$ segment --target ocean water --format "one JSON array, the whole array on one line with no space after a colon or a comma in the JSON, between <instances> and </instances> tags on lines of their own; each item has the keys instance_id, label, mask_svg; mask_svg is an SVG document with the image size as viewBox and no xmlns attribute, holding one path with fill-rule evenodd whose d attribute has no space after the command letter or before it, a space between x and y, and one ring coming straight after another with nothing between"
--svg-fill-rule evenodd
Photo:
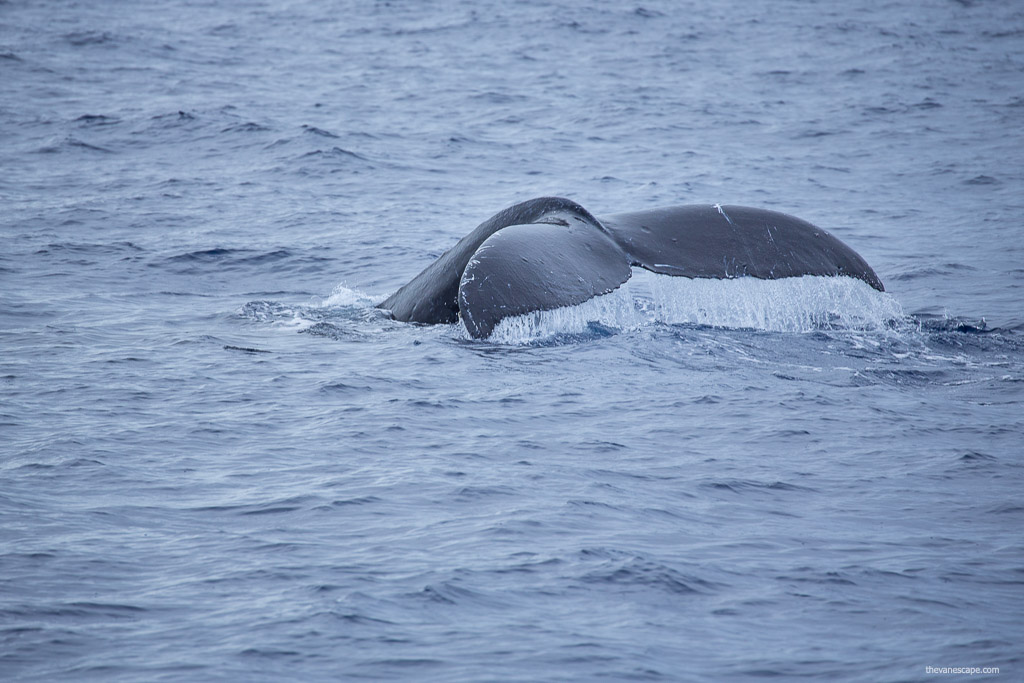
<instances>
[{"instance_id":1,"label":"ocean water","mask_svg":"<svg viewBox=\"0 0 1024 683\"><path fill-rule=\"evenodd\" d=\"M503 681L618 680L984 680L987 675L933 675L926 667L998 667L998 681L1024 678L1024 6L1015 0L888 2L548 2L5 1L0 3L0 653L0 679L34 681L354 680ZM504 321L491 340L473 341L460 326L399 324L373 307L495 211L540 194L568 196L598 215L684 203L729 203L783 210L828 229L863 255L887 286L883 295L851 279L689 281L639 273L618 292L577 307Z\"/></svg>"}]
</instances>

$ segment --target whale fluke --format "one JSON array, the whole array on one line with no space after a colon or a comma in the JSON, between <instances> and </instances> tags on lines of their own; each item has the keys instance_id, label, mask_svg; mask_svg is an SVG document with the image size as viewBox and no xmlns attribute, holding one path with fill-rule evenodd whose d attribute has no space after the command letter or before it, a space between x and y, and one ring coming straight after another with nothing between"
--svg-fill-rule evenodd
<instances>
[{"instance_id":1,"label":"whale fluke","mask_svg":"<svg viewBox=\"0 0 1024 683\"><path fill-rule=\"evenodd\" d=\"M613 215L598 219L573 200L545 196L515 205L485 221L406 285L378 305L399 320L426 323L453 323L461 318L472 337L485 339L499 322L506 317L578 304L614 290L629 279L633 265L671 276L724 279L744 276L772 279L810 275L855 277L884 292L883 284L864 259L833 235L803 220L779 212L738 206L704 205L677 206Z\"/></svg>"},{"instance_id":2,"label":"whale fluke","mask_svg":"<svg viewBox=\"0 0 1024 683\"><path fill-rule=\"evenodd\" d=\"M611 292L630 278L631 268L620 247L604 231L574 217L565 225L546 223L510 226L495 233L483 243L470 260L460 279L458 301L463 323L474 338L488 337L498 321L506 317L581 303L595 296Z\"/></svg>"},{"instance_id":3,"label":"whale fluke","mask_svg":"<svg viewBox=\"0 0 1024 683\"><path fill-rule=\"evenodd\" d=\"M459 315L458 290L461 277L470 259L484 241L496 232L511 225L539 223L543 221L567 221L570 216L580 216L598 226L598 221L582 207L570 200L556 197L543 197L522 202L500 212L481 224L412 280L377 306L391 311L394 318L403 321L435 324L457 322Z\"/></svg>"},{"instance_id":4,"label":"whale fluke","mask_svg":"<svg viewBox=\"0 0 1024 683\"><path fill-rule=\"evenodd\" d=\"M630 256L632 264L658 273L695 278L726 278L749 276L765 280L806 275L847 276L861 279L882 292L882 283L864 259L833 235L799 218L775 211L738 206L704 205L687 205L612 215L599 220Z\"/></svg>"}]
</instances>

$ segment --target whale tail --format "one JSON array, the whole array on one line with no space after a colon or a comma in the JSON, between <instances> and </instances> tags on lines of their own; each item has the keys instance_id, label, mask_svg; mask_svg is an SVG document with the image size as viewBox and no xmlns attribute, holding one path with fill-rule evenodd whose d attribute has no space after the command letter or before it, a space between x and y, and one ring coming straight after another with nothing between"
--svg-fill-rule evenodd
<instances>
[{"instance_id":1,"label":"whale tail","mask_svg":"<svg viewBox=\"0 0 1024 683\"><path fill-rule=\"evenodd\" d=\"M473 338L486 338L503 318L577 304L612 291L629 279L633 266L672 276L721 279L745 276L768 279L813 275L858 277L882 292L884 288L876 274L859 255L827 231L785 213L747 207L712 205L678 206L595 218L585 208L565 198L545 197L515 205L484 222L410 282L379 305L400 320L429 323L452 323L460 318Z\"/></svg>"}]
</instances>

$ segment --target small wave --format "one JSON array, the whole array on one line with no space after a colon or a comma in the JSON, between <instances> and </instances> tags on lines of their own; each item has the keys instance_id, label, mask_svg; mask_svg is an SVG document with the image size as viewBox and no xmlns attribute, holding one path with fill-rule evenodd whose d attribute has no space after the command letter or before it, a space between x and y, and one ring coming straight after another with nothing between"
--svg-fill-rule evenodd
<instances>
[{"instance_id":1,"label":"small wave","mask_svg":"<svg viewBox=\"0 0 1024 683\"><path fill-rule=\"evenodd\" d=\"M899 303L890 295L875 290L861 280L844 277L809 276L771 280L744 277L726 280L677 278L634 268L633 276L621 287L612 293L592 299L579 305L507 318L498 324L489 339L495 343L524 344L566 335L592 334L594 329L630 330L653 324L690 325L796 333L824 330L881 330L890 328L894 321L905 321L906 317Z\"/></svg>"},{"instance_id":2,"label":"small wave","mask_svg":"<svg viewBox=\"0 0 1024 683\"><path fill-rule=\"evenodd\" d=\"M357 152L337 146L326 149L317 149L303 153L288 163L296 164L294 172L306 177L319 177L325 174L349 173L356 174L378 168L379 164L367 157Z\"/></svg>"},{"instance_id":3,"label":"small wave","mask_svg":"<svg viewBox=\"0 0 1024 683\"><path fill-rule=\"evenodd\" d=\"M261 132L270 131L268 127L252 122L244 122L246 123L234 124L222 129L221 133L243 132L241 133Z\"/></svg>"},{"instance_id":4,"label":"small wave","mask_svg":"<svg viewBox=\"0 0 1024 683\"><path fill-rule=\"evenodd\" d=\"M152 116L149 120L163 124L176 124L183 121L192 121L198 118L196 114L181 110L169 113Z\"/></svg>"},{"instance_id":5,"label":"small wave","mask_svg":"<svg viewBox=\"0 0 1024 683\"><path fill-rule=\"evenodd\" d=\"M112 153L112 150L88 143L72 136L67 136L64 139L45 145L37 150L39 153L46 154L58 153L77 150L85 150L106 153Z\"/></svg>"},{"instance_id":6,"label":"small wave","mask_svg":"<svg viewBox=\"0 0 1024 683\"><path fill-rule=\"evenodd\" d=\"M638 7L634 10L633 14L640 17L647 18L656 18L665 17L665 14L657 10L652 10L642 7Z\"/></svg>"},{"instance_id":7,"label":"small wave","mask_svg":"<svg viewBox=\"0 0 1024 683\"><path fill-rule=\"evenodd\" d=\"M326 130L313 126L304 124L302 127L306 133L323 137L334 138L339 138L338 135Z\"/></svg>"},{"instance_id":8,"label":"small wave","mask_svg":"<svg viewBox=\"0 0 1024 683\"><path fill-rule=\"evenodd\" d=\"M188 252L169 257L167 261L174 263L183 262L199 262L220 261L225 257L233 257L248 250L244 250L216 247L213 248Z\"/></svg>"},{"instance_id":9,"label":"small wave","mask_svg":"<svg viewBox=\"0 0 1024 683\"><path fill-rule=\"evenodd\" d=\"M117 254L126 252L135 253L145 251L131 241L116 241L108 243L76 242L56 242L47 244L45 248L40 248L33 253L38 254L44 254L65 252L72 253L94 253Z\"/></svg>"},{"instance_id":10,"label":"small wave","mask_svg":"<svg viewBox=\"0 0 1024 683\"><path fill-rule=\"evenodd\" d=\"M301 158L314 158L337 159L355 159L360 161L369 162L368 158L356 152L336 146L326 150L316 150L303 154Z\"/></svg>"},{"instance_id":11,"label":"small wave","mask_svg":"<svg viewBox=\"0 0 1024 683\"><path fill-rule=\"evenodd\" d=\"M597 548L581 550L577 558L586 565L597 564L594 568L584 572L580 578L585 583L623 586L629 588L644 589L677 594L693 594L710 592L718 588L717 584L696 575L685 574L666 564L638 555L612 549Z\"/></svg>"},{"instance_id":12,"label":"small wave","mask_svg":"<svg viewBox=\"0 0 1024 683\"><path fill-rule=\"evenodd\" d=\"M285 248L262 250L246 248L212 247L210 248L186 252L167 257L158 262L154 262L153 266L169 265L179 272L198 273L214 268L219 272L241 269L257 269L272 265L280 271L291 270L307 271L320 269L323 263L331 258L310 252L298 252Z\"/></svg>"},{"instance_id":13,"label":"small wave","mask_svg":"<svg viewBox=\"0 0 1024 683\"><path fill-rule=\"evenodd\" d=\"M111 116L91 114L85 114L75 119L74 122L82 125L83 126L103 126L114 125L120 123L121 119L117 117Z\"/></svg>"},{"instance_id":14,"label":"small wave","mask_svg":"<svg viewBox=\"0 0 1024 683\"><path fill-rule=\"evenodd\" d=\"M718 492L726 492L738 494L743 494L751 492L777 492L816 493L815 489L778 480L768 482L751 480L730 479L726 480L717 480L705 482L699 485L703 488Z\"/></svg>"},{"instance_id":15,"label":"small wave","mask_svg":"<svg viewBox=\"0 0 1024 683\"><path fill-rule=\"evenodd\" d=\"M116 42L117 38L111 33L104 31L77 31L68 33L63 36L66 41L71 45L77 47L92 45L99 45L109 43Z\"/></svg>"},{"instance_id":16,"label":"small wave","mask_svg":"<svg viewBox=\"0 0 1024 683\"><path fill-rule=\"evenodd\" d=\"M272 353L269 351L252 347L244 347L232 345L224 345L224 350L238 351L247 353L251 354L264 353Z\"/></svg>"},{"instance_id":17,"label":"small wave","mask_svg":"<svg viewBox=\"0 0 1024 683\"><path fill-rule=\"evenodd\" d=\"M907 281L917 279L924 277L943 276L947 276L955 274L961 271L973 271L977 269L969 265L952 262L939 265L930 265L917 267L913 267L905 271L894 275L889 279L901 281Z\"/></svg>"}]
</instances>

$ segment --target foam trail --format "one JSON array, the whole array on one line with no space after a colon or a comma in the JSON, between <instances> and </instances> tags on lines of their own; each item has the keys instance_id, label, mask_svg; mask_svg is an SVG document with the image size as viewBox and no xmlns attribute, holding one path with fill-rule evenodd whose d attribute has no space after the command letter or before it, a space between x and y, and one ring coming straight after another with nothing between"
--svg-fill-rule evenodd
<instances>
[{"instance_id":1,"label":"foam trail","mask_svg":"<svg viewBox=\"0 0 1024 683\"><path fill-rule=\"evenodd\" d=\"M642 269L634 269L631 279L617 290L579 305L507 318L498 324L489 339L498 343L521 344L562 334L583 334L595 323L622 330L633 329L652 324L693 324L729 328L746 328L777 332L806 332L824 329L881 330L906 317L900 305L891 295L877 291L861 280L847 277L810 276L769 280L747 277L731 279L693 279L656 274Z\"/></svg>"},{"instance_id":2,"label":"foam trail","mask_svg":"<svg viewBox=\"0 0 1024 683\"><path fill-rule=\"evenodd\" d=\"M376 297L348 287L342 283L336 286L328 298L312 297L306 305L299 305L270 301L252 301L245 304L239 311L240 315L253 320L294 331L303 332L326 323L336 324L340 321L368 320L378 312L374 305Z\"/></svg>"}]
</instances>

